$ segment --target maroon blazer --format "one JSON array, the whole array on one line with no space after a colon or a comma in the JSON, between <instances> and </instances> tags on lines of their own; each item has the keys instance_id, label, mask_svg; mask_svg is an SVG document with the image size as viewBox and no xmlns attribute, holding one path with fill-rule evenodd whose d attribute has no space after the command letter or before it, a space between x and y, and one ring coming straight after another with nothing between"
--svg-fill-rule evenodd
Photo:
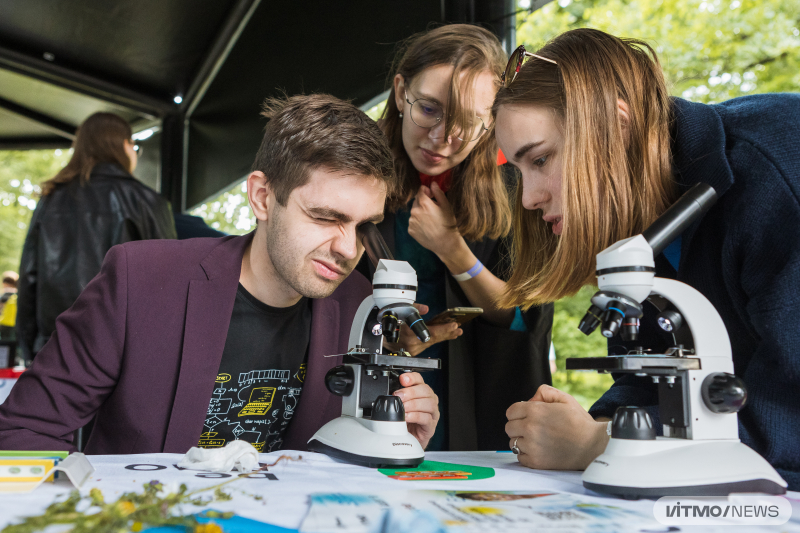
<instances>
[{"instance_id":1,"label":"maroon blazer","mask_svg":"<svg viewBox=\"0 0 800 533\"><path fill-rule=\"evenodd\" d=\"M242 256L253 235L237 237L141 241L115 246L108 252L100 273L89 283L73 306L58 318L53 336L21 377L0 409L0 449L41 450L73 450L72 433L96 415L95 425L85 451L89 454L181 453L198 444L219 368L239 281ZM282 447L303 450L316 429L341 414L341 399L328 392L323 382L327 370L341 363L341 358L323 356L346 353L352 319L361 301L371 293L371 284L360 274L354 271L329 298L313 300L308 369L300 400Z\"/></svg>"}]
</instances>

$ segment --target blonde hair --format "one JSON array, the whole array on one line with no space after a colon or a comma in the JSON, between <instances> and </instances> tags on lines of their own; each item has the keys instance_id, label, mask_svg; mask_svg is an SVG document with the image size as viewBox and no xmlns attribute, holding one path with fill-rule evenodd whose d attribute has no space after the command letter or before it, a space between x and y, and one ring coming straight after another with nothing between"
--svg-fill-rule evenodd
<instances>
[{"instance_id":1,"label":"blonde hair","mask_svg":"<svg viewBox=\"0 0 800 533\"><path fill-rule=\"evenodd\" d=\"M513 272L499 303L504 307L541 305L574 294L584 285L594 282L595 258L597 253L619 240L640 233L677 198L677 187L672 176L670 142L671 106L665 80L655 52L646 42L633 39L621 39L594 29L579 29L562 33L536 53L555 61L558 65L532 58L522 68L512 84L498 92L492 109L495 117L499 108L507 105L540 106L554 111L563 130L564 144L562 155L562 235L556 237L538 213L522 208L522 186L517 190L512 251ZM629 120L623 125L618 112L618 99L623 100L629 107Z\"/></svg>"},{"instance_id":2,"label":"blonde hair","mask_svg":"<svg viewBox=\"0 0 800 533\"><path fill-rule=\"evenodd\" d=\"M474 81L482 73L488 71L494 75L496 87L499 88L499 79L507 58L498 39L489 31L479 27L465 24L452 24L417 34L403 42L395 58L390 80L397 74L402 75L407 85L425 69L439 65L451 65L455 68L451 78L447 107L444 112L447 119L444 136L448 136L472 120L471 112L462 104L471 100ZM458 230L466 239L477 241L487 237L495 239L508 234L511 226L511 211L501 170L496 163L498 149L494 136L483 134L470 154L458 165L452 169L452 183L448 196L455 215ZM387 198L387 208L393 212L403 209L420 188L419 176L404 148L402 137L402 119L395 104L395 91L392 86L380 124L388 139L393 152L395 169L400 181L398 189ZM458 151L465 150L469 143L463 141Z\"/></svg>"}]
</instances>

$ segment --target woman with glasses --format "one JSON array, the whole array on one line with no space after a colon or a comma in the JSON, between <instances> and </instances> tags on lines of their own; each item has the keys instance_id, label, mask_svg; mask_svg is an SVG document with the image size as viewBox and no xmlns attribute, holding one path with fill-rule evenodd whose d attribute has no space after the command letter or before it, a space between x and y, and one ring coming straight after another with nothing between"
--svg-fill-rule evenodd
<instances>
[{"instance_id":1,"label":"woman with glasses","mask_svg":"<svg viewBox=\"0 0 800 533\"><path fill-rule=\"evenodd\" d=\"M706 105L670 97L656 54L648 44L634 39L620 39L596 30L580 29L561 34L533 55L521 48L512 56L493 106L496 137L500 147L523 177L516 201L514 270L502 299L503 306L541 305L576 293L583 285L595 284L596 254L619 240L641 233L689 188L701 181L714 187L719 198L714 206L655 259L657 276L678 279L702 292L718 310L730 336L735 372L748 386L747 404L739 413L739 438L766 458L788 482L790 490L800 490L800 397L795 393L800 385L800 332L796 318L800 312L800 127L800 94L751 95L714 105ZM530 402L515 403L508 412L510 444L523 464L536 468L582 469L606 449L608 421L618 406L647 406L659 430L656 385L648 378L624 374L587 413L571 396L544 385ZM637 344L664 354L673 341L655 323L657 311L647 303ZM615 337L609 345L613 353L624 354L634 346Z\"/></svg>"},{"instance_id":2,"label":"woman with glasses","mask_svg":"<svg viewBox=\"0 0 800 533\"><path fill-rule=\"evenodd\" d=\"M56 317L72 305L88 282L98 273L106 253L112 246L128 241L161 238L175 238L175 230L169 205L164 198L131 175L137 165L139 150L132 139L130 126L119 116L108 113L95 113L78 127L70 161L56 176L42 184L41 197L33 214L22 252L18 293L18 312L16 325L19 345L24 356L29 362L48 340L54 329Z\"/></svg>"},{"instance_id":3,"label":"woman with glasses","mask_svg":"<svg viewBox=\"0 0 800 533\"><path fill-rule=\"evenodd\" d=\"M508 196L509 184L497 163L498 147L490 134L492 104L507 57L495 35L484 29L468 25L448 25L410 37L402 46L395 58L390 95L380 123L393 149L401 186L388 197L386 217L379 227L396 258L408 261L416 270L418 278L417 300L426 321L453 307L482 307L482 316L460 327L456 322L429 326L433 339L424 345L405 327L399 344L411 354L442 359L442 371L426 373L425 379L439 396L441 419L428 450L498 449L505 446L504 413L512 401L531 397L539 384L550 382L548 359L552 306L531 308L527 313L497 307L495 300L506 286L503 280L511 213Z\"/></svg>"}]
</instances>

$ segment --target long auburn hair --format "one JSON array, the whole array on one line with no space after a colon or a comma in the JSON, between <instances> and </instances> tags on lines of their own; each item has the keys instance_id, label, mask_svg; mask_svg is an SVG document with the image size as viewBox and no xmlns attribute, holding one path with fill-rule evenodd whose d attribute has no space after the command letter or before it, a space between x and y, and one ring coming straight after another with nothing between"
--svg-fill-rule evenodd
<instances>
[{"instance_id":1,"label":"long auburn hair","mask_svg":"<svg viewBox=\"0 0 800 533\"><path fill-rule=\"evenodd\" d=\"M127 122L116 114L101 112L90 116L79 126L73 145L73 154L68 164L52 178L42 183L42 196L46 196L52 192L58 184L62 184L70 182L76 178L80 178L82 184L88 182L92 170L98 163L115 163L127 172L130 168L130 160L124 149L124 141L131 139L132 131Z\"/></svg>"},{"instance_id":2,"label":"long auburn hair","mask_svg":"<svg viewBox=\"0 0 800 533\"><path fill-rule=\"evenodd\" d=\"M444 135L448 136L473 118L462 103L471 101L474 82L478 75L486 71L493 73L497 88L507 57L498 39L486 29L466 24L453 24L416 34L402 43L396 55L389 82L398 74L402 75L407 85L426 68L441 65L454 66L445 115L447 119ZM452 169L452 177L448 198L453 208L458 231L468 240L478 241L485 237L496 238L507 235L511 226L511 211L501 170L496 163L498 148L493 135L484 134L464 161ZM386 107L379 123L387 137L394 156L394 166L399 179L399 188L387 198L387 208L393 212L403 209L417 192L421 184L419 176L403 146L401 114L395 104L395 91L392 83ZM458 151L466 150L468 143L462 142Z\"/></svg>"},{"instance_id":3,"label":"long auburn hair","mask_svg":"<svg viewBox=\"0 0 800 533\"><path fill-rule=\"evenodd\" d=\"M562 167L562 235L556 237L538 212L524 209L522 205L522 186L517 190L512 253L513 272L499 303L504 307L541 305L574 294L584 285L594 283L595 255L617 241L640 233L678 197L678 191L671 169L670 129L672 114L668 90L656 53L647 43L634 39L621 39L595 29L575 29L557 36L536 53L556 61L557 65L533 57L524 65L511 85L498 91L493 107L494 118L502 105L539 106L554 112L563 134ZM629 106L628 145L618 110L618 98Z\"/></svg>"}]
</instances>

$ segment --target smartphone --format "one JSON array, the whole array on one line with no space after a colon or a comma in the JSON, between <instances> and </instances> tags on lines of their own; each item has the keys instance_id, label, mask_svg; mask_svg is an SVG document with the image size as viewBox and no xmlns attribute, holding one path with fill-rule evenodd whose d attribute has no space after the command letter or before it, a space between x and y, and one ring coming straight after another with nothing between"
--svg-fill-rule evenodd
<instances>
[{"instance_id":1,"label":"smartphone","mask_svg":"<svg viewBox=\"0 0 800 533\"><path fill-rule=\"evenodd\" d=\"M451 322L456 322L461 325L477 317L483 313L483 309L478 307L457 307L448 309L426 322L429 325L445 324Z\"/></svg>"}]
</instances>

